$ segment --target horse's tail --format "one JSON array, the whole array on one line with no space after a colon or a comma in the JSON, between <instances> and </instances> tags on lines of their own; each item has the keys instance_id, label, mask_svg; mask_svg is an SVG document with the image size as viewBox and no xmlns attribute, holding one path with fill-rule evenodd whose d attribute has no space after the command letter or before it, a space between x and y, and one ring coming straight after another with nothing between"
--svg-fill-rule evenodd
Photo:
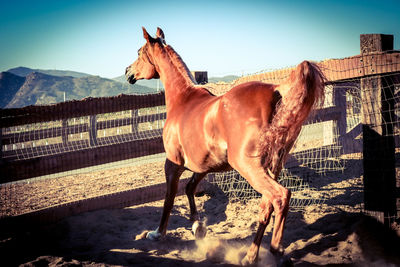
<instances>
[{"instance_id":1,"label":"horse's tail","mask_svg":"<svg viewBox=\"0 0 400 267\"><path fill-rule=\"evenodd\" d=\"M317 65L307 61L302 61L292 72L286 81L275 89L279 91L282 97L276 106L274 114L270 124L264 129L261 138L260 147L262 163L264 168L271 176L276 177L279 175L289 151L294 144L300 132L302 124L305 121L313 107L317 104L322 104L324 96L324 87L325 79L323 74Z\"/></svg>"}]
</instances>

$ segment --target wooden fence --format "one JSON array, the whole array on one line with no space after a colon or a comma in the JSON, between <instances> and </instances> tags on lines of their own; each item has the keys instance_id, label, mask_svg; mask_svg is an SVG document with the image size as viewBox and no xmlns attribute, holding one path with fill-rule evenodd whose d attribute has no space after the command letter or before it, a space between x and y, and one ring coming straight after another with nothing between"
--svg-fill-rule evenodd
<instances>
[{"instance_id":1,"label":"wooden fence","mask_svg":"<svg viewBox=\"0 0 400 267\"><path fill-rule=\"evenodd\" d=\"M143 131L138 128L139 123L164 120L166 116L164 112L145 115L139 115L136 111L142 108L159 107L165 105L164 93L150 95L125 95L103 98L90 98L79 101L72 101L45 106L32 106L16 109L0 109L0 145L1 149L0 174L0 183L4 183L101 164L163 152L161 129ZM379 35L361 35L361 54L349 58L328 60L318 63L333 88L333 105L319 110L306 123L334 121L344 153L357 152L368 151L370 147L375 147L373 151L367 153L364 175L366 187L366 208L370 210L383 221L385 217L392 216L400 206L392 203L400 198L399 189L400 183L395 171L396 164L393 125L383 130L382 121L391 116L395 117L393 103L388 106L383 96L388 94L384 90L394 90L394 85L382 80L382 76L391 75L391 83L399 83L400 61L400 53L393 50L393 36ZM125 206L163 198L162 190L157 189L158 195L153 194L149 197L137 196L145 191L130 191L103 197L100 205L99 198L63 205L61 215L59 209L52 208L53 219L94 209ZM339 89L354 84L360 87L363 113L360 124L347 131L346 112L346 95ZM291 69L282 70L243 77L230 84L207 84L215 94L220 94L237 84L255 80L274 83L278 83L287 77ZM119 135L118 142L110 142L110 137L102 137L97 134L99 130L113 128L117 126L127 126L131 129L129 133ZM59 143L26 148L16 145L45 138L61 138ZM99 114L118 112L129 111L130 117L122 119L117 118L104 121L96 120ZM58 124L47 129L31 130L27 125L58 120ZM376 179L376 169L381 170L382 168L391 170L385 175L384 186L377 186L382 179ZM380 121L370 119L366 112L370 108L379 109ZM86 133L89 137L83 141L69 140L69 135ZM78 118L88 116L87 122L72 125L67 121L73 118ZM392 192L375 206L376 200L382 199L383 189ZM377 157L389 157L388 163L377 162ZM290 167L298 164L293 157L286 165ZM39 216L37 221L42 222L44 211L38 211ZM363 140L355 139L361 132L365 133ZM34 215L30 214L19 217L33 219ZM22 126L10 132L4 129ZM15 148L5 149L13 144ZM19 155L28 155L25 159ZM57 151L48 153L45 151Z\"/></svg>"},{"instance_id":2,"label":"wooden fence","mask_svg":"<svg viewBox=\"0 0 400 267\"><path fill-rule=\"evenodd\" d=\"M165 105L164 93L150 95L121 95L114 97L90 98L79 101L73 101L44 106L30 106L18 109L4 109L0 111L1 139L2 148L11 146L10 150L1 150L2 161L0 165L1 183L11 182L44 175L62 172L127 159L163 152L163 146L161 136L162 129L143 131L138 130L138 123L151 122L166 119L166 114L137 115L138 109ZM117 138L125 142L110 142L110 137L102 137L97 134L99 130L127 126L131 127L131 132L125 136L120 134ZM57 137L61 138L62 142L54 144L37 146L28 148L22 147L12 148L13 143L20 144ZM130 110L131 117L121 119L114 119L102 121L96 121L96 115ZM30 130L29 125L42 122L53 122L55 121L62 122L57 125L46 129ZM89 137L82 141L69 141L69 135L87 133ZM88 116L85 122L72 125L68 124L67 119ZM4 128L12 127L24 125L21 129L10 133L5 133ZM140 138L141 136L146 137L151 136L155 138Z\"/></svg>"}]
</instances>

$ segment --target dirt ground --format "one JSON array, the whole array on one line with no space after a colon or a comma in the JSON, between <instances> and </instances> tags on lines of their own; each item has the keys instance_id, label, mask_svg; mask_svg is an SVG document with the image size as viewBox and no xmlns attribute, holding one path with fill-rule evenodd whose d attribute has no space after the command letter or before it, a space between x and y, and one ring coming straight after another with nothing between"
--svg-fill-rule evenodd
<instances>
[{"instance_id":1,"label":"dirt ground","mask_svg":"<svg viewBox=\"0 0 400 267\"><path fill-rule=\"evenodd\" d=\"M161 216L163 201L159 201L120 209L94 211L67 218L53 225L43 225L42 229L26 232L12 232L2 229L0 239L1 266L197 266L238 266L253 238L257 227L259 199L231 202L216 186L209 186L203 195L196 198L198 208L207 224L207 235L205 239L196 241L191 231L191 223L188 219L189 210L186 196L177 196L169 223L167 236L158 242L137 238L144 230L154 230L158 225ZM343 174L323 177L317 181L309 180L311 186L316 185L319 189L318 194L323 194L326 199L324 203L305 207L303 212L289 212L283 243L286 256L297 266L400 266L400 228L394 224L394 230L390 230L360 212L362 203L362 177ZM275 260L268 250L273 225L269 225L263 240L258 266L276 266ZM160 176L162 165L153 165L142 172L146 175Z\"/></svg>"},{"instance_id":2,"label":"dirt ground","mask_svg":"<svg viewBox=\"0 0 400 267\"><path fill-rule=\"evenodd\" d=\"M62 204L67 202L100 196L106 193L112 193L137 188L146 185L153 185L165 182L163 167L164 161L157 162L111 169L106 169L80 174L75 174L57 178L37 179L36 181L22 182L0 186L0 217L11 216L34 211L56 205ZM184 172L182 178L190 176L191 172Z\"/></svg>"}]
</instances>

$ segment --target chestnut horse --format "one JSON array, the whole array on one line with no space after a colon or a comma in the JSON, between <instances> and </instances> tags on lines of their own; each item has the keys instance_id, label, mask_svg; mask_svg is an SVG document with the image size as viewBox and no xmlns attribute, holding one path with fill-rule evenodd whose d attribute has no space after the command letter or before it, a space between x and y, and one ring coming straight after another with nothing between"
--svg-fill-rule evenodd
<instances>
[{"instance_id":1,"label":"chestnut horse","mask_svg":"<svg viewBox=\"0 0 400 267\"><path fill-rule=\"evenodd\" d=\"M194 193L197 185L207 173L234 168L245 178L255 190L262 194L259 218L259 226L254 240L242 263L254 263L257 259L261 241L272 214L275 211L275 218L270 250L274 255L283 255L283 249L281 244L285 222L289 207L290 191L278 183L277 179L285 160L314 104L323 98L324 77L316 65L307 61L300 63L292 72L285 82L279 85L251 82L240 84L221 96L215 96L206 89L196 84L189 70L179 55L166 43L163 31L158 27L155 39L143 27L143 32L146 42L138 52L138 59L126 69L126 78L132 84L141 79L160 78L165 88L165 95L167 116L163 131L163 140L166 153L165 171L167 188L161 221L157 230L148 233L147 238L155 240L165 235L170 214L177 191L179 177L186 168L194 173L186 187L186 192L190 207L190 218L195 221L199 220L194 199Z\"/></svg>"}]
</instances>

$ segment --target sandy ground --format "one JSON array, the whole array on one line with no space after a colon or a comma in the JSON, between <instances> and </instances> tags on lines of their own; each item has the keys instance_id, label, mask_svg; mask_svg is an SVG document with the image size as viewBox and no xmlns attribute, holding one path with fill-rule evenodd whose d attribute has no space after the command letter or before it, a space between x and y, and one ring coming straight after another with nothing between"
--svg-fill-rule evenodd
<instances>
[{"instance_id":1,"label":"sandy ground","mask_svg":"<svg viewBox=\"0 0 400 267\"><path fill-rule=\"evenodd\" d=\"M165 162L161 162L150 163L119 168L99 170L83 174L77 174L69 175L59 178L37 179L34 181L13 183L0 186L0 217L13 216L68 202L73 201L100 196L106 193L112 193L137 188L146 185L153 185L165 182L163 167ZM187 171L182 175L182 179L192 174Z\"/></svg>"},{"instance_id":2,"label":"sandy ground","mask_svg":"<svg viewBox=\"0 0 400 267\"><path fill-rule=\"evenodd\" d=\"M166 238L158 242L137 238L144 230L154 230L158 225L161 215L163 202L159 201L121 209L95 211L67 218L53 225L48 225L31 232L12 232L2 229L0 239L1 266L21 265L26 266L237 266L252 241L257 225L259 199L255 199L245 202L230 202L224 194L216 187L210 186L203 195L196 198L197 204L202 217L207 221L207 236L204 240L196 241L191 231L191 223L188 219L189 210L186 196L177 197L172 213ZM318 185L319 193L325 196L326 200L323 204L307 206L303 212L289 212L283 243L286 257L291 259L295 266L400 266L400 243L399 232L386 229L380 224L360 213L362 201L362 177L345 174L328 176L316 180L309 179L310 185ZM272 228L270 224L264 237L258 266L275 266L275 260L268 251ZM349 166L350 171L355 166Z\"/></svg>"}]
</instances>

